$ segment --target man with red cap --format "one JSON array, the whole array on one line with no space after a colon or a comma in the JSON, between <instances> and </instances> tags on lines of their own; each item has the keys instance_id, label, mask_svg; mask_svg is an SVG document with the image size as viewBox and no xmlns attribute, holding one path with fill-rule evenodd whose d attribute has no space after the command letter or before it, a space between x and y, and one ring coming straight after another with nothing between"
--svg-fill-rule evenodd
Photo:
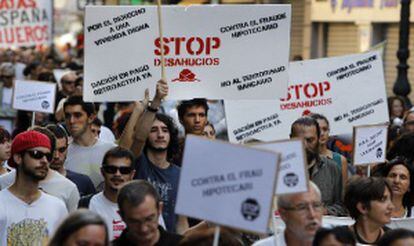
<instances>
[{"instance_id":1,"label":"man with red cap","mask_svg":"<svg viewBox=\"0 0 414 246\"><path fill-rule=\"evenodd\" d=\"M38 189L39 181L45 178L48 172L48 167L49 163L52 158L50 141L48 137L41 133L34 131L27 131L17 135L12 142L11 151L11 157L8 163L10 167L16 168L17 173L15 183L8 188L0 191L0 245L44 245L62 220L67 214L67 210L63 202L57 198L42 192Z\"/></svg>"}]
</instances>

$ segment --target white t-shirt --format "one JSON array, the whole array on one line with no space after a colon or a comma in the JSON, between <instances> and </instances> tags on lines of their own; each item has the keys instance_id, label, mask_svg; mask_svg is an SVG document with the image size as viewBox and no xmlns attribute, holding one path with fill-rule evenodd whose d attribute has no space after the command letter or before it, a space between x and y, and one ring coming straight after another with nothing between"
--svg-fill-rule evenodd
<instances>
[{"instance_id":1,"label":"white t-shirt","mask_svg":"<svg viewBox=\"0 0 414 246\"><path fill-rule=\"evenodd\" d=\"M101 131L99 137L102 140L108 142L114 142L116 141L115 136L111 130L107 127L103 125L102 125L100 129Z\"/></svg>"},{"instance_id":2,"label":"white t-shirt","mask_svg":"<svg viewBox=\"0 0 414 246\"><path fill-rule=\"evenodd\" d=\"M63 202L55 197L49 195L42 192L40 197L32 203L28 204L13 195L8 189L0 190L0 245L45 245L51 237L59 225L68 213Z\"/></svg>"},{"instance_id":3,"label":"white t-shirt","mask_svg":"<svg viewBox=\"0 0 414 246\"><path fill-rule=\"evenodd\" d=\"M119 237L124 229L126 228L126 224L122 220L121 216L120 216L118 207L117 203L115 203L107 199L103 194L103 192L100 192L92 197L89 204L89 209L97 213L104 218L108 228L109 232L109 237L110 241ZM162 216L159 216L159 223L165 230L165 224Z\"/></svg>"},{"instance_id":4,"label":"white t-shirt","mask_svg":"<svg viewBox=\"0 0 414 246\"><path fill-rule=\"evenodd\" d=\"M46 180L39 181L39 188L43 190L44 192L60 199L64 202L68 211L71 212L76 210L78 206L80 195L76 185L71 181L65 177L54 170L49 170L52 172L52 176ZM14 168L12 171L1 176L0 177L0 188L6 188L10 186L14 183L16 175L16 171Z\"/></svg>"},{"instance_id":5,"label":"white t-shirt","mask_svg":"<svg viewBox=\"0 0 414 246\"><path fill-rule=\"evenodd\" d=\"M66 169L86 175L90 177L97 190L102 190L103 178L101 174L100 169L102 165L102 161L105 154L108 150L116 146L116 144L108 142L103 141L98 139L94 145L86 147L85 146L81 146L73 142L69 145L66 160L64 165Z\"/></svg>"},{"instance_id":6,"label":"white t-shirt","mask_svg":"<svg viewBox=\"0 0 414 246\"><path fill-rule=\"evenodd\" d=\"M283 230L282 232L277 234L276 237L276 241L275 239L275 235L265 238L254 243L252 246L275 246L273 245L280 246L285 246L287 245L285 241L284 232Z\"/></svg>"}]
</instances>

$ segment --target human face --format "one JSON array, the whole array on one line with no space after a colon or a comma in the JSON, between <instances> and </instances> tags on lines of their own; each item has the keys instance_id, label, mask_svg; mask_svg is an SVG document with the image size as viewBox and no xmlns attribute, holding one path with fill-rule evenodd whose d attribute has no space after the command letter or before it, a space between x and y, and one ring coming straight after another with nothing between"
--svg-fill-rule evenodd
<instances>
[{"instance_id":1,"label":"human face","mask_svg":"<svg viewBox=\"0 0 414 246\"><path fill-rule=\"evenodd\" d=\"M329 139L329 134L330 130L329 126L326 121L322 119L318 119L317 121L319 125L320 129L320 135L319 142L321 146L322 146L326 145Z\"/></svg>"},{"instance_id":2,"label":"human face","mask_svg":"<svg viewBox=\"0 0 414 246\"><path fill-rule=\"evenodd\" d=\"M118 191L126 182L131 181L135 173L135 172L132 168L132 164L130 159L123 157L121 158L109 157L106 162L104 166L113 167L111 168L114 169L118 169L114 172L116 173L111 173L105 170L105 167L101 167L101 172L104 178L105 186L105 190ZM129 167L130 171L130 172L126 174L122 174L119 168L128 169Z\"/></svg>"},{"instance_id":3,"label":"human face","mask_svg":"<svg viewBox=\"0 0 414 246\"><path fill-rule=\"evenodd\" d=\"M323 207L321 203L321 198L318 194L312 186L310 192L302 193L291 195L289 203L291 204L289 208L280 208L280 214L282 219L286 225L286 232L292 236L302 241L308 241L312 242L314 236L321 225L322 218L323 214Z\"/></svg>"},{"instance_id":4,"label":"human face","mask_svg":"<svg viewBox=\"0 0 414 246\"><path fill-rule=\"evenodd\" d=\"M333 234L329 234L329 235L325 237L319 245L320 246L351 246L351 244L346 244L339 242Z\"/></svg>"},{"instance_id":5,"label":"human face","mask_svg":"<svg viewBox=\"0 0 414 246\"><path fill-rule=\"evenodd\" d=\"M53 154L53 159L50 164L50 168L51 168L58 171L58 170L62 168L64 163L66 159L67 153L67 142L65 138L57 138L56 141L56 148Z\"/></svg>"},{"instance_id":6,"label":"human face","mask_svg":"<svg viewBox=\"0 0 414 246\"><path fill-rule=\"evenodd\" d=\"M407 192L408 192L410 185L410 175L409 171L405 166L401 165L394 165L388 174L386 178L387 180L391 185L393 196L402 197Z\"/></svg>"},{"instance_id":7,"label":"human face","mask_svg":"<svg viewBox=\"0 0 414 246\"><path fill-rule=\"evenodd\" d=\"M75 92L76 88L76 80L77 78L75 74L73 73L69 73L62 77L61 82L62 87L62 91L67 95L71 95Z\"/></svg>"},{"instance_id":8,"label":"human face","mask_svg":"<svg viewBox=\"0 0 414 246\"><path fill-rule=\"evenodd\" d=\"M91 122L93 121L93 117L92 115L88 117L87 113L83 110L81 105L69 105L64 108L65 112L65 121L69 131L71 133L72 137L77 138L81 137L82 135L90 129Z\"/></svg>"},{"instance_id":9,"label":"human face","mask_svg":"<svg viewBox=\"0 0 414 246\"><path fill-rule=\"evenodd\" d=\"M11 154L11 141L10 139L6 139L3 143L0 143L0 164L3 161L8 160L10 158Z\"/></svg>"},{"instance_id":10,"label":"human face","mask_svg":"<svg viewBox=\"0 0 414 246\"><path fill-rule=\"evenodd\" d=\"M149 149L156 151L166 151L170 142L170 134L167 125L163 123L163 122L156 119L153 123L148 138L148 145Z\"/></svg>"},{"instance_id":11,"label":"human face","mask_svg":"<svg viewBox=\"0 0 414 246\"><path fill-rule=\"evenodd\" d=\"M64 246L103 246L107 244L105 244L106 236L106 231L103 225L87 225L76 231L76 232L69 236L69 237L65 243Z\"/></svg>"},{"instance_id":12,"label":"human face","mask_svg":"<svg viewBox=\"0 0 414 246\"><path fill-rule=\"evenodd\" d=\"M207 123L207 117L206 112L203 106L199 106L195 105L196 106L189 107L184 114L181 123L184 126L186 134L204 135L203 134L204 128Z\"/></svg>"},{"instance_id":13,"label":"human face","mask_svg":"<svg viewBox=\"0 0 414 246\"><path fill-rule=\"evenodd\" d=\"M147 195L142 203L137 206L131 206L128 202L124 203L122 207L123 215L123 219L127 226L128 230L128 236L131 240L136 241L138 245L153 245L159 240L158 221L162 208L160 203L158 208L157 208L155 199L151 196Z\"/></svg>"},{"instance_id":14,"label":"human face","mask_svg":"<svg viewBox=\"0 0 414 246\"><path fill-rule=\"evenodd\" d=\"M414 132L414 112L412 112L408 114L406 119L404 125L405 130L409 132Z\"/></svg>"},{"instance_id":15,"label":"human face","mask_svg":"<svg viewBox=\"0 0 414 246\"><path fill-rule=\"evenodd\" d=\"M391 107L392 107L391 113L393 117L402 117L403 115L403 105L401 101L399 100L394 100L392 103Z\"/></svg>"},{"instance_id":16,"label":"human face","mask_svg":"<svg viewBox=\"0 0 414 246\"><path fill-rule=\"evenodd\" d=\"M34 151L38 151L45 154L50 154L50 150L48 148L42 147L35 147L37 148L32 148L27 150L22 153L22 157L21 158L17 158L18 159L17 164L20 164L22 173L31 178L34 180L38 181L42 180L47 176L48 170L49 161L48 161L46 156L44 156L40 159L35 158L30 155L29 152ZM15 160L16 161L16 157Z\"/></svg>"},{"instance_id":17,"label":"human face","mask_svg":"<svg viewBox=\"0 0 414 246\"><path fill-rule=\"evenodd\" d=\"M99 137L101 131L101 127L97 125L93 124L90 125L91 129L91 130L93 134L96 138L100 138Z\"/></svg>"},{"instance_id":18,"label":"human face","mask_svg":"<svg viewBox=\"0 0 414 246\"><path fill-rule=\"evenodd\" d=\"M296 125L295 128L295 137L301 137L304 139L305 147L307 158L307 160L309 164L318 157L319 153L319 139L316 126Z\"/></svg>"},{"instance_id":19,"label":"human face","mask_svg":"<svg viewBox=\"0 0 414 246\"><path fill-rule=\"evenodd\" d=\"M210 139L216 139L215 132L212 126L208 124L208 125L205 126L203 133L204 136Z\"/></svg>"},{"instance_id":20,"label":"human face","mask_svg":"<svg viewBox=\"0 0 414 246\"><path fill-rule=\"evenodd\" d=\"M375 200L370 202L370 208L367 209L365 214L367 219L374 223L378 224L381 227L389 223L390 223L391 219L392 212L394 208L394 206L391 199L391 193L390 191L387 187L384 192L383 198L380 200Z\"/></svg>"}]
</instances>

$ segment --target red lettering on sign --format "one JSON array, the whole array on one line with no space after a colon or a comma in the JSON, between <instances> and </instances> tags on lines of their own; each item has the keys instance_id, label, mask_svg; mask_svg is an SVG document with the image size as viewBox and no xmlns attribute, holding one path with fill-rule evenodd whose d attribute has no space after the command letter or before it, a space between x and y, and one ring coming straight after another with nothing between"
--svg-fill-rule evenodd
<instances>
[{"instance_id":1,"label":"red lettering on sign","mask_svg":"<svg viewBox=\"0 0 414 246\"><path fill-rule=\"evenodd\" d=\"M220 46L221 42L220 38L216 37L209 37L205 38L197 37L191 37L187 39L186 37L169 37L171 38L164 37L163 40L164 46L163 44L164 55L179 55L183 54L196 55L202 55L200 54L209 55L213 52L211 51L218 49ZM160 56L161 54L161 41L159 37L153 42L157 49L153 50L155 55Z\"/></svg>"},{"instance_id":2,"label":"red lettering on sign","mask_svg":"<svg viewBox=\"0 0 414 246\"><path fill-rule=\"evenodd\" d=\"M0 0L0 10L9 9L25 8L23 9L31 8L36 8L37 6L37 4L35 0Z\"/></svg>"},{"instance_id":3,"label":"red lettering on sign","mask_svg":"<svg viewBox=\"0 0 414 246\"><path fill-rule=\"evenodd\" d=\"M327 91L330 91L331 87L330 82L326 81L322 81L324 82L319 82L317 83L311 82L304 84L302 84L292 85L288 87L288 94L286 98L282 98L281 101L284 102L292 100L300 100L311 99L317 97L323 97Z\"/></svg>"},{"instance_id":4,"label":"red lettering on sign","mask_svg":"<svg viewBox=\"0 0 414 246\"><path fill-rule=\"evenodd\" d=\"M4 28L0 30L0 43L12 44L15 43L40 43L45 42L49 40L48 25L41 26L32 26L16 27Z\"/></svg>"}]
</instances>

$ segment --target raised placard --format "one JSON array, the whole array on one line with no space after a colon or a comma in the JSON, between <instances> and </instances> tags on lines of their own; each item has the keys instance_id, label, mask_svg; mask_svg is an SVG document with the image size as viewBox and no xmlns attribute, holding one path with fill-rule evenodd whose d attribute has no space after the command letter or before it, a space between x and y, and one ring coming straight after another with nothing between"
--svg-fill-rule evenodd
<instances>
[{"instance_id":1,"label":"raised placard","mask_svg":"<svg viewBox=\"0 0 414 246\"><path fill-rule=\"evenodd\" d=\"M386 159L388 124L379 124L377 125L370 125L360 126L354 127L354 131L353 156L353 165L363 165L379 163L384 162Z\"/></svg>"},{"instance_id":2,"label":"raised placard","mask_svg":"<svg viewBox=\"0 0 414 246\"><path fill-rule=\"evenodd\" d=\"M179 187L177 196L176 213L232 227L255 232L266 233L272 206L272 200L274 193L275 181L279 159L279 154L270 151L230 144L225 142L209 140L205 138L187 135L182 168L180 175Z\"/></svg>"},{"instance_id":3,"label":"raised placard","mask_svg":"<svg viewBox=\"0 0 414 246\"><path fill-rule=\"evenodd\" d=\"M53 83L34 81L16 80L14 85L13 102L13 108L15 109L31 111L38 112L53 113L55 105L56 83Z\"/></svg>"},{"instance_id":4,"label":"raised placard","mask_svg":"<svg viewBox=\"0 0 414 246\"><path fill-rule=\"evenodd\" d=\"M189 7L177 6L163 6L162 10L165 71L166 79L169 84L169 99L187 99L198 98L221 99L275 99L285 95L287 86L290 39L290 31L291 9L290 5L202 5ZM158 28L157 9L153 6L105 6L103 7L86 7L85 26L85 66L84 99L88 101L133 101L144 98L144 89L149 88L153 94L156 82L161 78L161 45Z\"/></svg>"},{"instance_id":5,"label":"raised placard","mask_svg":"<svg viewBox=\"0 0 414 246\"><path fill-rule=\"evenodd\" d=\"M300 117L312 113L318 113L326 116L330 124L330 135L352 134L353 126L388 122L389 118L388 113L387 99L384 78L381 51L373 51L366 53L337 57L295 62L290 63L289 72L290 79L287 94L281 100L265 101L225 101L225 108L229 139L232 142L241 142L249 138L253 138L265 141L281 140L289 138L291 124Z\"/></svg>"},{"instance_id":6,"label":"raised placard","mask_svg":"<svg viewBox=\"0 0 414 246\"><path fill-rule=\"evenodd\" d=\"M308 176L306 156L304 147L302 139L292 139L290 140L278 141L266 143L261 143L250 145L256 148L268 150L280 153L281 159L276 180L276 185L275 194L278 195L296 193L304 192L308 191Z\"/></svg>"}]
</instances>

